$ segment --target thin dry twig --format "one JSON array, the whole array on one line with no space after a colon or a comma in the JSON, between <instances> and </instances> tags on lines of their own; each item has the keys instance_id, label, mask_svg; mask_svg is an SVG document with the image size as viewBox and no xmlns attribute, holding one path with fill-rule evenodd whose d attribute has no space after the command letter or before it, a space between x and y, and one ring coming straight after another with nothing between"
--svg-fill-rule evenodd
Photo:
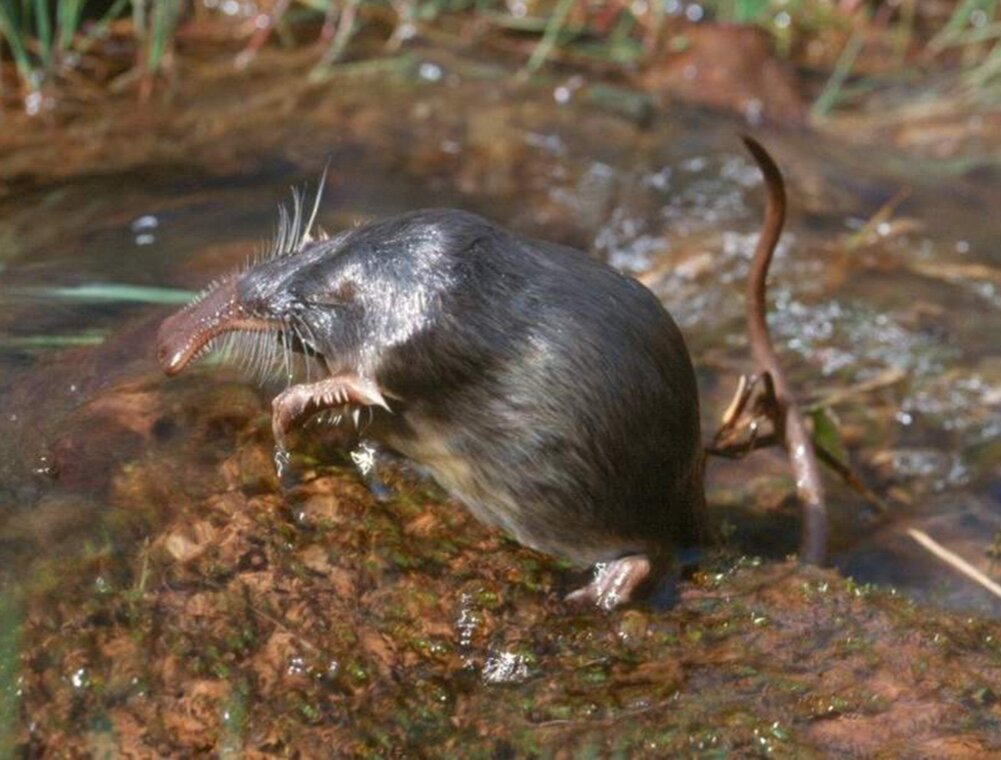
<instances>
[{"instance_id":1,"label":"thin dry twig","mask_svg":"<svg viewBox=\"0 0 1001 760\"><path fill-rule=\"evenodd\" d=\"M829 408L859 396L871 393L878 390L898 384L907 378L907 373L899 368L889 368L872 378L845 388L835 389L827 392L815 401L806 405L807 412L823 408Z\"/></svg>"},{"instance_id":2,"label":"thin dry twig","mask_svg":"<svg viewBox=\"0 0 1001 760\"><path fill-rule=\"evenodd\" d=\"M926 261L912 263L907 265L910 270L929 279L936 279L952 283L968 281L981 281L1001 286L1001 269L983 264L961 264L945 262Z\"/></svg>"},{"instance_id":3,"label":"thin dry twig","mask_svg":"<svg viewBox=\"0 0 1001 760\"><path fill-rule=\"evenodd\" d=\"M844 241L843 245L846 250L854 250L871 238L877 231L878 227L892 217L898 207L910 196L911 192L910 188L902 188L876 211L864 225Z\"/></svg>"},{"instance_id":4,"label":"thin dry twig","mask_svg":"<svg viewBox=\"0 0 1001 760\"><path fill-rule=\"evenodd\" d=\"M249 41L242 51L237 55L234 64L239 70L247 67L267 41L289 7L291 0L278 0L269 13L261 12L254 18L255 30Z\"/></svg>"},{"instance_id":5,"label":"thin dry twig","mask_svg":"<svg viewBox=\"0 0 1001 760\"><path fill-rule=\"evenodd\" d=\"M1001 599L1001 586L958 555L940 544L924 532L910 527L906 532L916 542L936 557L971 580L978 584L992 594Z\"/></svg>"}]
</instances>

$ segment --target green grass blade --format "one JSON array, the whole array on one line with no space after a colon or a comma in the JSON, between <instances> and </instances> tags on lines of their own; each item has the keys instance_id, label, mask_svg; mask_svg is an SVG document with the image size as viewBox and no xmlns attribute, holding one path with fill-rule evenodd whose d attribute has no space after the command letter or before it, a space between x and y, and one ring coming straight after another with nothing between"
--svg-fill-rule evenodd
<instances>
[{"instance_id":1,"label":"green grass blade","mask_svg":"<svg viewBox=\"0 0 1001 760\"><path fill-rule=\"evenodd\" d=\"M961 47L983 43L992 42L1001 38L1001 23L996 22L977 29L967 30L955 36L950 42L945 44L944 47Z\"/></svg>"},{"instance_id":2,"label":"green grass blade","mask_svg":"<svg viewBox=\"0 0 1001 760\"><path fill-rule=\"evenodd\" d=\"M179 0L156 0L153 5L153 9L150 24L150 42L147 59L147 70L151 73L158 71L164 54L171 39L174 26L179 14Z\"/></svg>"},{"instance_id":3,"label":"green grass blade","mask_svg":"<svg viewBox=\"0 0 1001 760\"><path fill-rule=\"evenodd\" d=\"M187 304L196 294L187 290L108 283L95 283L69 287L46 287L11 289L6 292L15 296L74 301L89 303L139 303L163 305L172 305Z\"/></svg>"},{"instance_id":4,"label":"green grass blade","mask_svg":"<svg viewBox=\"0 0 1001 760\"><path fill-rule=\"evenodd\" d=\"M855 32L849 39L839 57L834 69L823 90L811 108L811 115L815 117L821 117L828 114L840 97L842 89L864 44L863 34Z\"/></svg>"},{"instance_id":5,"label":"green grass blade","mask_svg":"<svg viewBox=\"0 0 1001 760\"><path fill-rule=\"evenodd\" d=\"M47 70L51 64L52 42L52 31L47 0L34 0L34 15L35 27L38 37L40 52L43 64Z\"/></svg>"},{"instance_id":6,"label":"green grass blade","mask_svg":"<svg viewBox=\"0 0 1001 760\"><path fill-rule=\"evenodd\" d=\"M13 8L6 2L0 0L0 34L6 41L11 50L17 69L23 81L30 87L34 87L33 67L27 53L22 30L13 12Z\"/></svg>"},{"instance_id":7,"label":"green grass blade","mask_svg":"<svg viewBox=\"0 0 1001 760\"><path fill-rule=\"evenodd\" d=\"M90 25L83 38L77 45L77 49L84 53L93 44L95 40L102 38L111 22L120 17L130 0L116 0L103 16L95 23Z\"/></svg>"},{"instance_id":8,"label":"green grass blade","mask_svg":"<svg viewBox=\"0 0 1001 760\"><path fill-rule=\"evenodd\" d=\"M560 0L547 24L542 38L534 50L525 67L525 71L535 73L545 62L555 46L559 35L566 21L575 0Z\"/></svg>"},{"instance_id":9,"label":"green grass blade","mask_svg":"<svg viewBox=\"0 0 1001 760\"><path fill-rule=\"evenodd\" d=\"M996 46L987 58L979 65L965 73L964 81L968 89L976 93L998 85L1001 81L1001 46Z\"/></svg>"},{"instance_id":10,"label":"green grass blade","mask_svg":"<svg viewBox=\"0 0 1001 760\"><path fill-rule=\"evenodd\" d=\"M83 6L83 0L60 0L57 7L58 31L58 45L60 53L64 53L70 48L79 28Z\"/></svg>"},{"instance_id":11,"label":"green grass blade","mask_svg":"<svg viewBox=\"0 0 1001 760\"><path fill-rule=\"evenodd\" d=\"M360 0L344 0L333 39L321 59L320 67L328 67L340 60L343 54L354 35L357 27L356 16Z\"/></svg>"},{"instance_id":12,"label":"green grass blade","mask_svg":"<svg viewBox=\"0 0 1001 760\"><path fill-rule=\"evenodd\" d=\"M145 39L147 30L146 27L147 23L146 18L147 15L146 6L148 0L131 0L133 25L133 33L139 41Z\"/></svg>"},{"instance_id":13,"label":"green grass blade","mask_svg":"<svg viewBox=\"0 0 1001 760\"><path fill-rule=\"evenodd\" d=\"M33 351L41 351L55 349L94 346L103 344L107 338L106 333L98 331L86 331L81 333L25 336L5 336L0 333L0 350Z\"/></svg>"},{"instance_id":14,"label":"green grass blade","mask_svg":"<svg viewBox=\"0 0 1001 760\"><path fill-rule=\"evenodd\" d=\"M936 53L947 47L962 30L967 26L974 11L981 10L993 17L993 6L996 0L965 0L956 6L949 18L942 28L927 44L927 48L931 53Z\"/></svg>"}]
</instances>

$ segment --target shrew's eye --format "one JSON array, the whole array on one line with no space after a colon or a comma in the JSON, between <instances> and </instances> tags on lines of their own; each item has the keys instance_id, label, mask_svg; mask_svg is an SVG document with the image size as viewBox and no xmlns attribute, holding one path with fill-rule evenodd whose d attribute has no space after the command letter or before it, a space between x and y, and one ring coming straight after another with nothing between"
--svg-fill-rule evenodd
<instances>
[{"instance_id":1,"label":"shrew's eye","mask_svg":"<svg viewBox=\"0 0 1001 760\"><path fill-rule=\"evenodd\" d=\"M325 306L344 306L352 304L356 298L357 290L355 283L350 280L344 280L331 290L325 290L320 292L310 293L305 299L310 305Z\"/></svg>"}]
</instances>

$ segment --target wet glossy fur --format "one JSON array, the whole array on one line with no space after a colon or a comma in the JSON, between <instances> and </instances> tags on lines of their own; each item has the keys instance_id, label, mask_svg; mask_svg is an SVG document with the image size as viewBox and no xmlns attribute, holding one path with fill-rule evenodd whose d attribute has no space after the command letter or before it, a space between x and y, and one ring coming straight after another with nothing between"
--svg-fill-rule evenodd
<instances>
[{"instance_id":1,"label":"wet glossy fur","mask_svg":"<svg viewBox=\"0 0 1001 760\"><path fill-rule=\"evenodd\" d=\"M504 529L522 543L584 565L638 552L665 557L673 546L697 545L704 506L697 388L691 363L679 330L656 298L640 284L573 249L516 236L477 216L456 210L427 210L375 222L250 269L235 284L241 308L256 317L293 322L306 350L321 354L329 373L351 372L375 379L393 412L376 411L368 433L424 465L481 519Z\"/></svg>"}]
</instances>

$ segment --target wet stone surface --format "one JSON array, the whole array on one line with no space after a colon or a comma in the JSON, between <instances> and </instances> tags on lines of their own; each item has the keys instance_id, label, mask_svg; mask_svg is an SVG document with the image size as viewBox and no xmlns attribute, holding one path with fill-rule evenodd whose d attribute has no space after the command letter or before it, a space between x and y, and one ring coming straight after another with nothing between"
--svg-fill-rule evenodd
<instances>
[{"instance_id":1,"label":"wet stone surface","mask_svg":"<svg viewBox=\"0 0 1001 760\"><path fill-rule=\"evenodd\" d=\"M567 570L486 530L427 482L395 464L382 471L395 496L377 502L348 467L310 466L308 452L300 485L284 499L274 485L267 444L251 408L237 401L249 414L235 432L241 446L216 464L207 496L190 501L191 481L164 477L161 456L144 456L115 476L108 496L113 505L170 504L171 517L155 526L133 555L97 545L69 569L50 560L25 595L10 598L22 619L19 692L26 721L17 737L26 749L59 755L91 750L102 743L141 755L215 752L323 754L334 746L339 753L477 756L626 751L643 756L710 751L791 754L807 751L941 756L1001 751L1001 701L995 693L1001 674L1001 626L932 612L898 596L858 585L830 571L716 555L694 579L682 583L673 610L625 609L609 614L560 601L575 579ZM208 435L211 422L194 423L193 435ZM182 470L196 465L175 454Z\"/></svg>"}]
</instances>

